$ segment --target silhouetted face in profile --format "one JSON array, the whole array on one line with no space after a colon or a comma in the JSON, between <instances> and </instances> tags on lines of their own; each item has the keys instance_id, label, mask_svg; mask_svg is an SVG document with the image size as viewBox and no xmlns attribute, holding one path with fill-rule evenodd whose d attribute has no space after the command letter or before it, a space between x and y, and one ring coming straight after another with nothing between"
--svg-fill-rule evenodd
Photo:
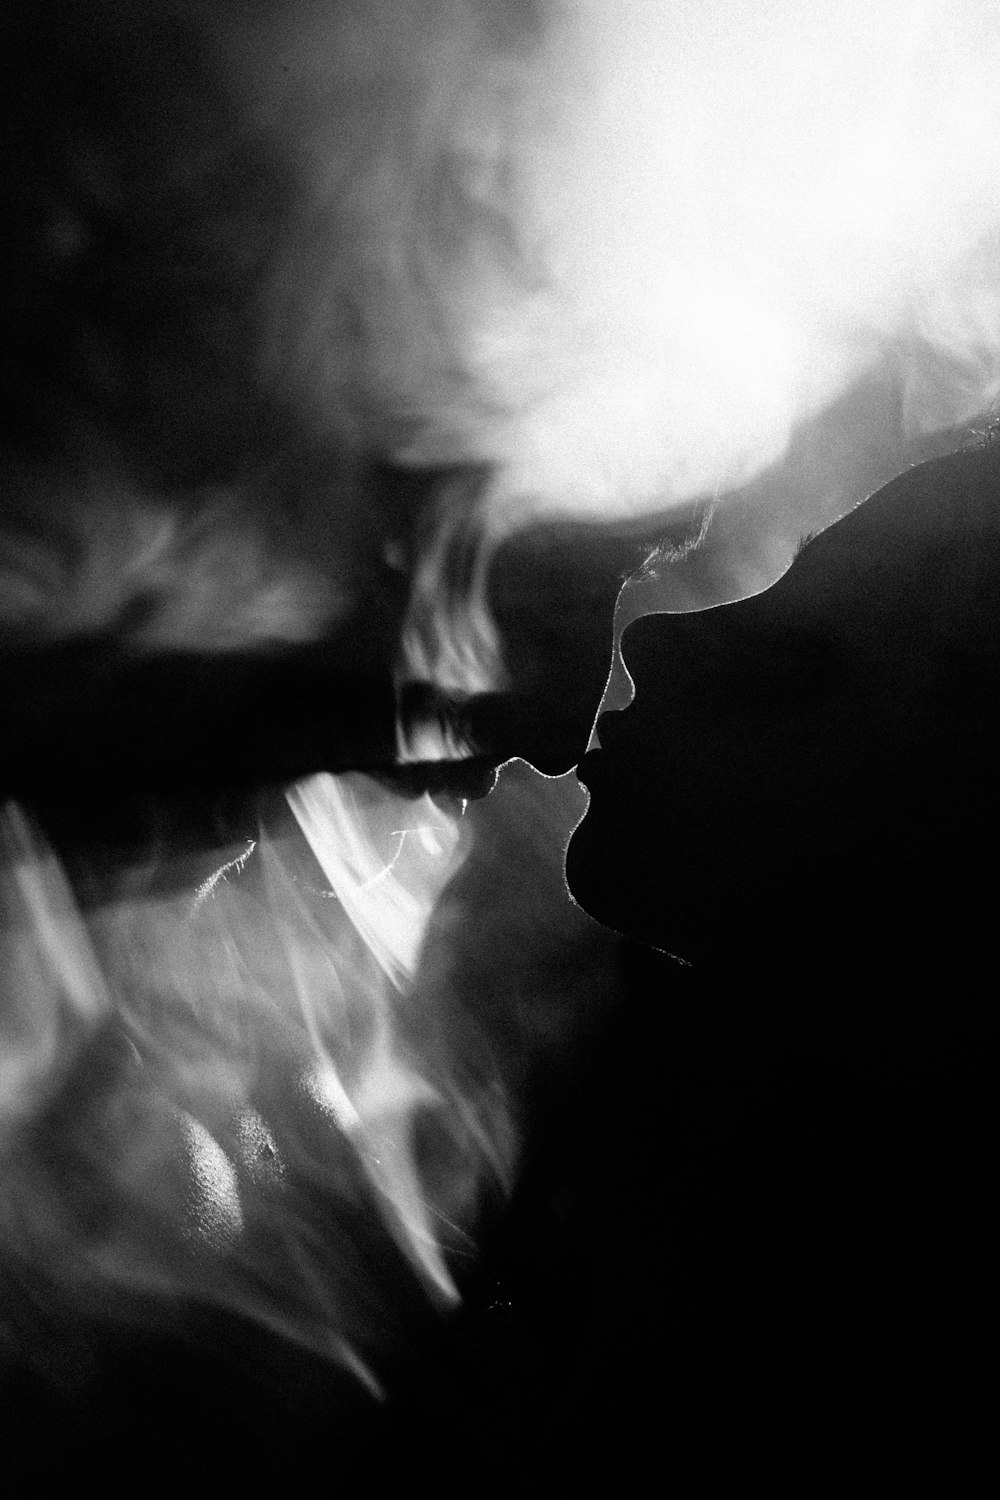
<instances>
[{"instance_id":1,"label":"silhouetted face in profile","mask_svg":"<svg viewBox=\"0 0 1000 1500\"><path fill-rule=\"evenodd\" d=\"M989 868L997 814L998 662L1000 658L1000 459L988 448L924 465L905 474L801 550L788 572L768 591L732 606L640 620L624 635L623 654L637 687L632 707L599 720L600 749L587 757L579 773L591 792L590 809L569 853L569 878L581 902L598 917L734 983L810 993L890 985L904 992L925 982L961 988L974 980L993 925Z\"/></svg>"}]
</instances>

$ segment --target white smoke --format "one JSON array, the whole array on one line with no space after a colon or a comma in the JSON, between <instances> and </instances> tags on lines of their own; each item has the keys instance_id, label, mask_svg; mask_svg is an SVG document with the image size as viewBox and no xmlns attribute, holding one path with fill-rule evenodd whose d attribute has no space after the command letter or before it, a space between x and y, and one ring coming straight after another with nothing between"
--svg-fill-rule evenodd
<instances>
[{"instance_id":1,"label":"white smoke","mask_svg":"<svg viewBox=\"0 0 1000 1500\"><path fill-rule=\"evenodd\" d=\"M726 494L780 463L795 432L873 370L887 369L911 434L950 430L991 410L998 397L997 236L1000 231L1000 16L990 0L830 0L735 7L724 0L679 5L576 3L497 7L456 0L383 3L361 9L307 5L238 48L245 101L296 158L303 193L275 287L266 357L273 376L326 420L403 465L486 464L492 477L471 500L467 489L440 522L443 534L475 532L487 549L523 525L559 516L611 523ZM455 686L455 639L486 635L473 612L458 612L437 643L443 677ZM413 646L421 670L428 670L426 595L442 593L440 566L417 584L425 647ZM497 664L465 669L468 688L482 687Z\"/></svg>"},{"instance_id":2,"label":"white smoke","mask_svg":"<svg viewBox=\"0 0 1000 1500\"><path fill-rule=\"evenodd\" d=\"M54 205L36 231L48 248L44 288L90 287L109 243L124 286L107 327L85 304L71 312L96 411L73 421L118 419L138 389L142 453L201 487L213 463L230 474L188 512L230 515L239 560L231 584L209 558L210 586L246 596L227 633L212 616L192 545L163 529L172 494L127 471L114 480L137 514L133 546L109 541L109 516L69 529L89 558L59 607L52 604L50 556L5 558L12 613L53 633L87 631L95 621L135 633L126 607L101 614L101 592L155 595L139 645L196 644L202 620L216 640L298 639L345 620L380 552L398 549L388 520L359 533L358 514L379 504L365 478L371 461L426 472L446 465L479 479L447 480L419 524L400 674L475 692L502 679L501 649L484 604L491 553L516 529L555 519L629 523L721 497L780 467L797 432L880 370L907 433L927 437L989 414L998 399L997 254L1000 230L1000 17L992 0L775 0L739 8L724 0L653 5L637 0L364 0L230 0L210 8L189 0L138 1L66 16L70 52L108 94L107 118L53 116L59 179L41 186ZM254 556L261 516L285 506L290 487L307 510L305 554L269 569ZM153 39L126 64L120 40L128 28ZM284 448L257 435L280 427L294 413ZM153 339L132 328L133 309L152 322ZM190 579L192 629L184 633L185 579ZM214 436L214 401L233 433ZM302 456L328 451L335 473ZM200 524L208 553L220 529Z\"/></svg>"},{"instance_id":3,"label":"white smoke","mask_svg":"<svg viewBox=\"0 0 1000 1500\"><path fill-rule=\"evenodd\" d=\"M343 459L343 485L317 464L308 516L325 518L320 558L286 549L289 527L261 519L287 491L282 452L231 459L217 495L194 462L194 480L141 488L123 458L121 488L88 481L71 497L32 495L27 528L4 528L5 630L35 640L103 630L144 648L227 649L247 641L304 640L350 615L362 573L399 544L363 484L372 464L449 473L417 531L398 674L469 693L496 685L504 663L485 603L491 552L518 528L567 518L605 526L647 518L652 536L666 512L767 480L791 514L811 502L781 475L822 469L795 447L876 377L897 397L864 440L891 452L989 413L999 395L1000 13L990 0L822 0L809 3L390 0L176 2L151 11L177 20L227 107L179 144L153 133L166 219L196 263L179 296L210 284L213 317L242 320L250 414L294 411L291 462L316 451ZM316 781L292 795L295 837L260 842L253 860L221 848L199 899L157 894L149 870L125 872L101 911L83 913L46 839L14 808L0 820L9 975L0 1109L7 1180L0 1234L13 1261L53 1276L157 1291L179 1284L321 1347L365 1307L363 1255L333 1213L318 1232L311 1187L343 1209L374 1199L402 1253L439 1295L454 1294L447 1253L474 1216L483 1180L504 1181L516 1151L499 1072L478 1036L446 1046L448 986L421 972L464 842L444 818L378 789ZM133 244L128 197L91 142L69 142L115 231L138 259L134 295L162 272L154 212ZM241 151L281 181L259 174L267 254L249 250L213 196ZM74 197L48 229L64 277L95 268L102 243ZM127 387L134 369L105 329L85 328L98 386ZM536 893L514 852L502 873L528 910L511 953L537 918ZM96 29L144 19L142 3L87 9ZM452 893L451 948L483 941ZM163 425L178 444L198 412L183 400ZM434 1132L444 1164L429 1191L422 1133ZM482 962L509 977L504 928ZM119 408L100 398L80 426ZM849 426L829 446L839 454L854 441ZM569 969L560 950L545 980Z\"/></svg>"}]
</instances>

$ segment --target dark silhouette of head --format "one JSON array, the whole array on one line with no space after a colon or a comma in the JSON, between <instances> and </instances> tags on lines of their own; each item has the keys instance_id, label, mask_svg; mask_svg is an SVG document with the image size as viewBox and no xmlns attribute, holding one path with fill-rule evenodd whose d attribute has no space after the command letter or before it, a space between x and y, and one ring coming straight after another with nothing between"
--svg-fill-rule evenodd
<instances>
[{"instance_id":1,"label":"dark silhouette of head","mask_svg":"<svg viewBox=\"0 0 1000 1500\"><path fill-rule=\"evenodd\" d=\"M843 1014L859 992L896 990L901 1008L917 1004L917 992L974 986L992 941L990 854L998 810L995 767L1000 639L1000 462L988 446L911 469L802 549L788 571L767 591L727 607L640 620L626 631L623 654L637 685L634 705L598 721L601 750L588 756L580 771L593 799L570 853L568 874L581 900L595 914L739 985L797 994L806 1009L817 996L837 997Z\"/></svg>"}]
</instances>

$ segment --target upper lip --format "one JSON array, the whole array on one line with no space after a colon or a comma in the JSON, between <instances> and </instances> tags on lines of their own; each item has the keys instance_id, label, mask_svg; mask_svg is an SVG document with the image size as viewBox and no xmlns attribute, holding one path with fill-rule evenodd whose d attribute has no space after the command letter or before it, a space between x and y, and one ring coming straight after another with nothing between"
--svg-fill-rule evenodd
<instances>
[{"instance_id":1,"label":"upper lip","mask_svg":"<svg viewBox=\"0 0 1000 1500\"><path fill-rule=\"evenodd\" d=\"M560 774L572 768L586 748L586 730L578 714L571 713L550 698L512 692L487 693L465 698L445 693L426 683L406 684L399 693L399 713L404 737L416 737L412 732L421 724L440 725L443 743L452 742L466 746L471 760L496 765L515 757L526 760L546 775Z\"/></svg>"},{"instance_id":2,"label":"upper lip","mask_svg":"<svg viewBox=\"0 0 1000 1500\"><path fill-rule=\"evenodd\" d=\"M423 761L393 766L379 773L394 789L406 795L441 794L465 800L477 800L490 793L496 780L498 762L485 757L476 756L458 760Z\"/></svg>"},{"instance_id":3,"label":"upper lip","mask_svg":"<svg viewBox=\"0 0 1000 1500\"><path fill-rule=\"evenodd\" d=\"M422 683L395 690L389 673L343 671L335 646L325 642L289 649L218 654L173 653L139 656L123 652L114 641L96 639L6 647L0 654L0 678L5 694L3 743L0 747L0 794L83 799L101 790L114 794L182 794L290 781L317 771L381 773L415 785L467 786L471 796L490 786L494 767L520 756L548 776L569 771L586 748L589 724L549 693L496 692L463 699ZM466 747L468 754L409 767L398 764L397 725L407 728L407 715L440 719L452 731L444 746Z\"/></svg>"},{"instance_id":4,"label":"upper lip","mask_svg":"<svg viewBox=\"0 0 1000 1500\"><path fill-rule=\"evenodd\" d=\"M579 761L575 769L578 780L586 787L591 788L592 783L596 769L600 767L603 752L599 749L591 749Z\"/></svg>"}]
</instances>

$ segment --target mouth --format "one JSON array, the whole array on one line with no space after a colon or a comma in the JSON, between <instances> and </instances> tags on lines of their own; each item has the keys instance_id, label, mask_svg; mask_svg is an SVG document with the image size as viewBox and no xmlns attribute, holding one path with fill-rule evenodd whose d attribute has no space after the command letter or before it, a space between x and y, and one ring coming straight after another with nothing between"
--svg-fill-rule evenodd
<instances>
[{"instance_id":1,"label":"mouth","mask_svg":"<svg viewBox=\"0 0 1000 1500\"><path fill-rule=\"evenodd\" d=\"M410 800L416 800L425 795L450 801L465 802L479 800L488 795L495 786L501 762L481 755L458 760L421 761L397 766L373 773L374 778Z\"/></svg>"},{"instance_id":2,"label":"mouth","mask_svg":"<svg viewBox=\"0 0 1000 1500\"><path fill-rule=\"evenodd\" d=\"M576 778L587 791L593 793L603 774L604 769L602 752L600 748L590 750L582 757L574 768Z\"/></svg>"},{"instance_id":3,"label":"mouth","mask_svg":"<svg viewBox=\"0 0 1000 1500\"><path fill-rule=\"evenodd\" d=\"M512 692L485 693L463 699L439 693L425 684L408 684L399 697L400 738L418 747L441 747L441 753L430 756L414 755L376 774L398 790L418 796L428 793L472 801L487 795L495 785L499 767L509 760L522 759L546 776L563 775L578 763L586 740L581 717L548 697Z\"/></svg>"},{"instance_id":4,"label":"mouth","mask_svg":"<svg viewBox=\"0 0 1000 1500\"><path fill-rule=\"evenodd\" d=\"M130 656L111 643L93 640L0 652L0 672L6 688L7 730L0 751L0 789L5 797L75 808L204 802L302 778L317 772L362 772L415 799L427 793L463 800L483 798L493 787L500 764L522 757L545 774L562 774L576 762L585 743L577 716L538 696L499 692L462 699L422 683L396 688L389 673L344 673L329 646L313 645L274 652Z\"/></svg>"},{"instance_id":5,"label":"mouth","mask_svg":"<svg viewBox=\"0 0 1000 1500\"><path fill-rule=\"evenodd\" d=\"M362 625L319 639L218 650L140 650L111 632L86 637L24 640L11 638L0 644L5 722L0 751L0 794L36 805L60 803L74 819L96 802L109 811L128 803L207 803L321 773L362 772L409 794L475 799L491 790L500 764L520 758L548 777L566 774L584 755L606 675L606 640L622 576L645 549L632 535L566 544L541 532L499 556L494 604L500 622L508 687L462 696L421 681L398 683L389 646L365 647Z\"/></svg>"}]
</instances>

